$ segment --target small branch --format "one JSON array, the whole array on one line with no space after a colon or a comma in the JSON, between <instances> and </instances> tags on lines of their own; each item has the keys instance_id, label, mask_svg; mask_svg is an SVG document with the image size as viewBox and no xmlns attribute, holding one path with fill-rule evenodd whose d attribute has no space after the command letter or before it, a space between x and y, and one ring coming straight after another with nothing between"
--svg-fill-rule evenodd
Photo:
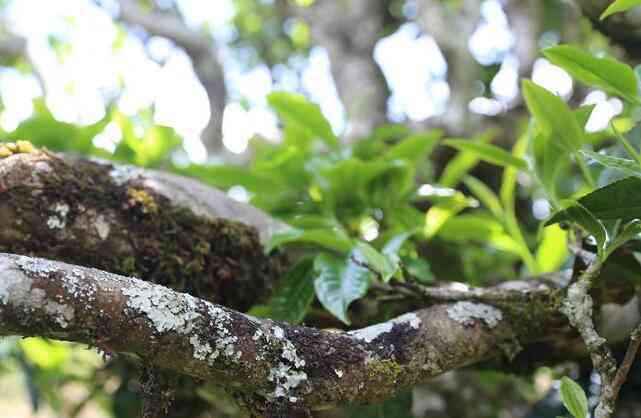
<instances>
[{"instance_id":1,"label":"small branch","mask_svg":"<svg viewBox=\"0 0 641 418\"><path fill-rule=\"evenodd\" d=\"M589 291L600 270L601 264L596 262L589 266L579 277L577 281L569 286L566 297L563 303L561 310L568 318L572 326L576 328L583 340L590 355L594 369L599 374L601 381L601 391L598 404L594 413L594 418L610 418L614 412L620 388L626 378L641 343L640 335L641 331L641 326L634 331L631 337L630 345L621 366L617 368L617 363L610 349L607 345L607 340L597 333L593 320L593 301Z\"/></svg>"},{"instance_id":2,"label":"small branch","mask_svg":"<svg viewBox=\"0 0 641 418\"><path fill-rule=\"evenodd\" d=\"M621 365L620 365L613 382L613 392L616 398L617 397L621 387L625 381L638 353L641 343L641 324L630 334L630 342Z\"/></svg>"}]
</instances>

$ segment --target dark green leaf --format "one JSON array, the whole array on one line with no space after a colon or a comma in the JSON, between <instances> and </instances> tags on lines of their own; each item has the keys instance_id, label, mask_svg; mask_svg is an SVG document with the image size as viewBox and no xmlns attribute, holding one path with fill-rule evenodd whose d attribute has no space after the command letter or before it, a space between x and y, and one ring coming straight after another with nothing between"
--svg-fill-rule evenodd
<instances>
[{"instance_id":1,"label":"dark green leaf","mask_svg":"<svg viewBox=\"0 0 641 418\"><path fill-rule=\"evenodd\" d=\"M253 314L259 313L259 316L268 317L275 320L285 321L291 323L298 323L302 321L306 315L308 309L314 298L315 292L314 287L313 274L314 260L310 256L301 260L286 273L280 280L277 288L274 294L267 304L253 309L250 313Z\"/></svg>"},{"instance_id":2,"label":"dark green leaf","mask_svg":"<svg viewBox=\"0 0 641 418\"><path fill-rule=\"evenodd\" d=\"M543 53L546 58L556 65L560 66L575 78L589 86L598 87L611 94L617 95L631 102L638 102L637 89L637 81L634 72L630 66L610 58L598 58L578 48L567 45L560 45L545 49Z\"/></svg>"},{"instance_id":3,"label":"dark green leaf","mask_svg":"<svg viewBox=\"0 0 641 418\"><path fill-rule=\"evenodd\" d=\"M434 281L434 275L431 270L429 262L421 258L401 257L404 268L410 276L420 282L427 283Z\"/></svg>"},{"instance_id":4,"label":"dark green leaf","mask_svg":"<svg viewBox=\"0 0 641 418\"><path fill-rule=\"evenodd\" d=\"M578 202L573 202L567 207L563 211L570 220L576 223L596 239L599 255L603 254L607 240L607 232L605 227L601 221L590 210L584 206ZM547 221L546 225L550 225L556 222Z\"/></svg>"},{"instance_id":5,"label":"dark green leaf","mask_svg":"<svg viewBox=\"0 0 641 418\"><path fill-rule=\"evenodd\" d=\"M352 302L364 296L367 292L373 278L373 273L366 267L360 265L349 257L336 257L326 253L322 253L315 257L314 268L317 276L314 282L315 291L318 298L322 305L330 312L346 324L350 324L347 314L347 309Z\"/></svg>"},{"instance_id":6,"label":"dark green leaf","mask_svg":"<svg viewBox=\"0 0 641 418\"><path fill-rule=\"evenodd\" d=\"M641 218L641 178L637 177L627 177L627 178L617 181L596 190L580 198L578 202L594 215L597 219L604 220L608 220ZM562 210L554 215L547 223L547 225L564 221L571 219L566 211Z\"/></svg>"},{"instance_id":7,"label":"dark green leaf","mask_svg":"<svg viewBox=\"0 0 641 418\"><path fill-rule=\"evenodd\" d=\"M304 229L292 228L284 232L274 234L265 245L265 251L269 254L274 248L291 243L309 243L316 244L323 247L341 252L349 252L353 246L352 242L345 232L337 228L331 229Z\"/></svg>"},{"instance_id":8,"label":"dark green leaf","mask_svg":"<svg viewBox=\"0 0 641 418\"><path fill-rule=\"evenodd\" d=\"M508 152L498 147L491 144L482 143L469 141L470 140L460 140L451 139L443 141L444 144L455 148L461 151L465 151L473 153L483 160L501 166L510 166L522 170L527 170L528 168L527 162L523 159L515 156Z\"/></svg>"},{"instance_id":9,"label":"dark green leaf","mask_svg":"<svg viewBox=\"0 0 641 418\"><path fill-rule=\"evenodd\" d=\"M562 402L568 411L572 414L574 418L587 418L588 408L587 398L584 391L579 384L564 376L561 380L560 390Z\"/></svg>"},{"instance_id":10,"label":"dark green leaf","mask_svg":"<svg viewBox=\"0 0 641 418\"><path fill-rule=\"evenodd\" d=\"M624 226L622 230L618 233L615 239L608 246L605 253L605 259L616 250L627 242L633 239L638 237L641 232L641 220L635 219Z\"/></svg>"}]
</instances>

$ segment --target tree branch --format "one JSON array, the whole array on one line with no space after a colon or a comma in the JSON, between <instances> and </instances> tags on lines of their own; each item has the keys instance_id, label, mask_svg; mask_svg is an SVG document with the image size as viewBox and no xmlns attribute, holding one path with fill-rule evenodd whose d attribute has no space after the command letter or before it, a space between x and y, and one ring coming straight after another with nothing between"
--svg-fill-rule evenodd
<instances>
[{"instance_id":1,"label":"tree branch","mask_svg":"<svg viewBox=\"0 0 641 418\"><path fill-rule=\"evenodd\" d=\"M599 374L601 381L601 391L598 404L594 413L594 418L610 418L614 412L620 388L624 381L635 357L640 344L639 337L641 326L632 333L630 346L620 367L617 366L616 360L607 344L607 340L599 335L593 321L593 300L589 293L592 284L599 274L601 266L600 261L595 261L579 276L578 280L569 286L561 310L568 318L572 326L577 329L583 340L590 355L595 371Z\"/></svg>"},{"instance_id":2,"label":"tree branch","mask_svg":"<svg viewBox=\"0 0 641 418\"><path fill-rule=\"evenodd\" d=\"M234 201L221 192L191 179L170 174L43 152L12 155L0 160L0 215L4 220L0 228L0 251L36 256L89 266L154 282L244 311L270 295L275 282L288 266L282 254L265 255L261 242L285 226L256 208ZM251 259L252 263L238 263L241 258Z\"/></svg>"},{"instance_id":3,"label":"tree branch","mask_svg":"<svg viewBox=\"0 0 641 418\"><path fill-rule=\"evenodd\" d=\"M0 253L0 335L36 335L96 345L106 344L115 351L143 360L145 364L216 382L243 392L257 394L269 401L283 400L296 405L318 408L349 402L374 402L390 397L401 389L449 370L503 354L519 342L524 344L542 338L535 330L515 325L520 321L505 311L483 303L463 302L437 305L359 330L339 333L257 319L218 305L139 280L57 262ZM553 313L559 300L551 290L546 310L535 304L522 305L519 312L530 321L549 326L557 323L558 317Z\"/></svg>"},{"instance_id":4,"label":"tree branch","mask_svg":"<svg viewBox=\"0 0 641 418\"><path fill-rule=\"evenodd\" d=\"M224 150L222 140L222 123L227 93L223 68L217 57L216 47L212 39L190 29L179 16L172 14L146 11L132 0L119 0L120 12L119 20L132 25L139 25L152 35L168 38L185 51L192 61L195 72L207 94L210 108L210 119L202 134L202 140L210 156L219 154Z\"/></svg>"}]
</instances>

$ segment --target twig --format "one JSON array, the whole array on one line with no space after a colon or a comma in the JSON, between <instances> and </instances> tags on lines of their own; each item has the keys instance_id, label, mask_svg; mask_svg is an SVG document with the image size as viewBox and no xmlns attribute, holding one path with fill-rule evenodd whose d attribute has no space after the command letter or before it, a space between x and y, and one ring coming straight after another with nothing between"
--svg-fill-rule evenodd
<instances>
[{"instance_id":1,"label":"twig","mask_svg":"<svg viewBox=\"0 0 641 418\"><path fill-rule=\"evenodd\" d=\"M607 340L599 335L595 328L593 320L593 301L589 293L593 281L598 275L601 267L600 263L593 263L579 276L578 280L570 285L560 311L567 316L572 326L576 328L583 340L590 355L595 370L601 378L601 391L598 404L594 413L594 418L610 418L614 412L620 388L625 380L641 344L641 325L631 334L631 341L623 361L619 368L610 349L607 345Z\"/></svg>"},{"instance_id":2,"label":"twig","mask_svg":"<svg viewBox=\"0 0 641 418\"><path fill-rule=\"evenodd\" d=\"M630 370L635 360L641 345L641 324L630 334L630 342L629 344L623 360L616 374L613 384L613 391L617 397L621 387L625 381Z\"/></svg>"}]
</instances>

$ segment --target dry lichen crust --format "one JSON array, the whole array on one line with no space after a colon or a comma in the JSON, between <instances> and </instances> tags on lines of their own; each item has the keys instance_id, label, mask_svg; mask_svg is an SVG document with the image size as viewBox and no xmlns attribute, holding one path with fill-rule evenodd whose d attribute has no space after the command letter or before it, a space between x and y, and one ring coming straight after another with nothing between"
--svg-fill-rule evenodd
<instances>
[{"instance_id":1,"label":"dry lichen crust","mask_svg":"<svg viewBox=\"0 0 641 418\"><path fill-rule=\"evenodd\" d=\"M513 332L500 310L483 305L443 304L407 314L387 322L347 333L336 333L253 318L242 313L146 282L97 270L67 265L63 263L0 253L0 335L40 335L92 344L100 340L116 351L134 354L150 365L217 382L235 390L257 394L269 401L280 401L312 408L322 408L348 402L378 402L420 381L458 367L494 356L505 341L514 338Z\"/></svg>"},{"instance_id":2,"label":"dry lichen crust","mask_svg":"<svg viewBox=\"0 0 641 418\"><path fill-rule=\"evenodd\" d=\"M0 251L50 258L127 275L132 275L218 303L244 310L266 297L286 265L283 256L264 256L257 229L236 221L208 216L204 210L196 213L185 206L190 198L182 196L178 204L167 192L162 193L153 187L163 185L156 172L151 182L142 171L84 159L58 156L46 152L32 151L0 159L0 217L3 221L0 231ZM260 216L252 213L253 219L261 220Z\"/></svg>"}]
</instances>

